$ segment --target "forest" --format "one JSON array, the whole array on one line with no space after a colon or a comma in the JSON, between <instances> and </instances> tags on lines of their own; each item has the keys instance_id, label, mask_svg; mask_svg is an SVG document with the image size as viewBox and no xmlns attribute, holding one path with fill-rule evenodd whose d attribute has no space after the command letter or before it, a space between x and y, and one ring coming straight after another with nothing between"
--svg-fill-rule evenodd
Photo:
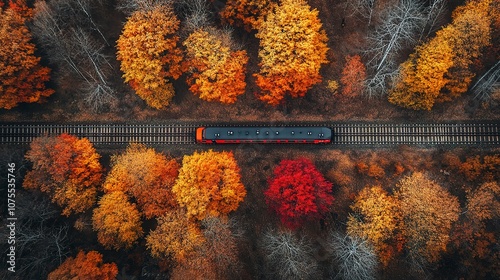
<instances>
[{"instance_id":1,"label":"forest","mask_svg":"<svg viewBox=\"0 0 500 280\"><path fill-rule=\"evenodd\" d=\"M413 279L498 279L500 275L500 148L447 147L335 148L278 145L186 146L149 146L132 142L125 148L96 148L89 139L63 134L36 138L29 146L0 146L1 262L8 263L11 251L15 251L16 271L0 270L1 279ZM500 121L500 0L26 0L0 0L0 122L150 122L189 121L216 123L266 121L273 123L328 121L354 121L430 122L480 120ZM15 232L6 225L15 214ZM15 213L10 204L10 196L15 197ZM15 235L15 250L7 237Z\"/></svg>"}]
</instances>

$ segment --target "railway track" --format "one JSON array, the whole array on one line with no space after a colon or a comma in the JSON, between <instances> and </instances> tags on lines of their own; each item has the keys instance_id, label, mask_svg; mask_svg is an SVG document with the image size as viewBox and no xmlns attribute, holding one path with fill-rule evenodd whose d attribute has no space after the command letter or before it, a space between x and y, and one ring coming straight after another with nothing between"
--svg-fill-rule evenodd
<instances>
[{"instance_id":1,"label":"railway track","mask_svg":"<svg viewBox=\"0 0 500 280\"><path fill-rule=\"evenodd\" d=\"M500 146L500 122L442 123L412 123L408 124L394 123L372 123L368 122L350 123L343 123L337 122L333 123L320 124L332 128L334 135L331 145L340 146L380 146L403 145L434 146L446 145L453 146ZM131 142L137 142L152 146L163 145L182 145L195 144L194 134L196 127L202 126L194 123L158 124L126 124L122 123L90 124L66 124L20 123L14 124L0 123L0 144L13 144L28 145L34 138L44 135L57 135L65 133L87 138L97 146L101 147L124 146Z\"/></svg>"}]
</instances>

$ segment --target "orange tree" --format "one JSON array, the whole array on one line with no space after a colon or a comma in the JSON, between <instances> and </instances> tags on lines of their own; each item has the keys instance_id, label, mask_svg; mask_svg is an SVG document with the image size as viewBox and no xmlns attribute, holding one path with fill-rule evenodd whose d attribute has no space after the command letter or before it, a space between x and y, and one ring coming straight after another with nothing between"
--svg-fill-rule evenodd
<instances>
[{"instance_id":1,"label":"orange tree","mask_svg":"<svg viewBox=\"0 0 500 280\"><path fill-rule=\"evenodd\" d=\"M283 223L288 227L293 229L299 227L307 220L313 220L318 218L327 213L334 199L332 195L332 184L326 180L320 172L316 168L310 160L302 158L294 160L282 160L278 166L274 169L274 175L269 181L269 187L264 193L266 197L266 201L270 208L277 213Z\"/></svg>"},{"instance_id":2,"label":"orange tree","mask_svg":"<svg viewBox=\"0 0 500 280\"><path fill-rule=\"evenodd\" d=\"M494 0L468 0L466 5L458 7L452 14L453 22L437 32L435 38L416 48L416 50L402 66L400 75L389 95L389 101L397 105L418 110L430 110L435 102L449 101L467 91L468 87L475 75L471 70L471 65L481 56L483 48L490 44L491 36L491 12L494 8Z\"/></svg>"},{"instance_id":3,"label":"orange tree","mask_svg":"<svg viewBox=\"0 0 500 280\"><path fill-rule=\"evenodd\" d=\"M356 96L362 93L364 89L364 82L366 79L366 68L362 61L360 55L349 56L349 55L345 57L346 62L343 69L342 74L340 81L343 87L342 90L342 94L346 96Z\"/></svg>"},{"instance_id":4,"label":"orange tree","mask_svg":"<svg viewBox=\"0 0 500 280\"><path fill-rule=\"evenodd\" d=\"M114 191L103 195L97 204L99 205L93 212L93 228L97 231L98 241L107 249L113 249L118 250L122 248L130 248L143 233L141 226L140 214L135 204L129 202L126 194L121 191Z\"/></svg>"},{"instance_id":5,"label":"orange tree","mask_svg":"<svg viewBox=\"0 0 500 280\"><path fill-rule=\"evenodd\" d=\"M356 236L369 241L374 247L382 264L386 266L393 256L393 249L391 246L392 241L394 241L396 229L399 221L397 201L378 185L373 187L365 187L356 197L351 207L354 213L348 217L347 227L347 231L350 236Z\"/></svg>"},{"instance_id":6,"label":"orange tree","mask_svg":"<svg viewBox=\"0 0 500 280\"><path fill-rule=\"evenodd\" d=\"M271 10L265 20L259 27L256 37L260 40L259 56L260 60L260 73L254 74L257 84L263 91L259 98L270 105L279 105L287 93L294 97L301 97L315 84L319 83L321 79L319 72L321 64L328 62L326 58L327 48L327 36L318 17L318 10L311 10L305 0L282 0L280 5Z\"/></svg>"},{"instance_id":7,"label":"orange tree","mask_svg":"<svg viewBox=\"0 0 500 280\"><path fill-rule=\"evenodd\" d=\"M62 214L68 216L73 213L80 213L85 211L93 206L96 200L97 189L101 181L103 169L99 162L100 157L89 140L85 138L79 139L74 136L65 134L55 137L41 137L34 140L30 145L30 148L25 157L33 163L33 168L26 175L22 186L27 189L36 189L49 194L54 202L63 208Z\"/></svg>"},{"instance_id":8,"label":"orange tree","mask_svg":"<svg viewBox=\"0 0 500 280\"><path fill-rule=\"evenodd\" d=\"M246 51L242 50L234 50L234 44L229 32L222 31L209 27L195 30L183 43L187 50L188 64L190 67L190 75L187 80L191 91L200 96L201 99L209 101L217 101L228 104L236 101L237 96L243 94L245 90L245 69L248 59Z\"/></svg>"},{"instance_id":9,"label":"orange tree","mask_svg":"<svg viewBox=\"0 0 500 280\"><path fill-rule=\"evenodd\" d=\"M395 193L395 197L398 201L398 206L401 217L398 227L405 241L406 247L412 256L420 256L429 262L435 262L439 260L441 252L445 252L449 239L449 233L454 222L458 220L459 210L459 206L458 199L435 182L430 180L421 173L416 172L409 176L401 179L397 185L397 189Z\"/></svg>"},{"instance_id":10,"label":"orange tree","mask_svg":"<svg viewBox=\"0 0 500 280\"><path fill-rule=\"evenodd\" d=\"M179 37L175 35L179 27L180 22L176 17L172 8L168 6L159 5L149 9L136 11L129 17L117 42L117 57L121 62L121 69L124 73L123 77L131 86L142 99L144 99L149 106L159 109L168 105L174 95L174 89L172 85L168 80L170 78L177 79L182 73L181 62L183 58L183 54L178 45Z\"/></svg>"},{"instance_id":11,"label":"orange tree","mask_svg":"<svg viewBox=\"0 0 500 280\"><path fill-rule=\"evenodd\" d=\"M31 17L31 9L28 9L23 1L18 1L14 5L13 1L5 10L0 7L0 108L10 109L22 102L32 103L35 102L41 102L47 97L55 92L51 89L46 89L45 84L50 78L50 68L40 66L40 58L35 56L35 46L31 41L31 35L26 25L26 21Z\"/></svg>"},{"instance_id":12,"label":"orange tree","mask_svg":"<svg viewBox=\"0 0 500 280\"><path fill-rule=\"evenodd\" d=\"M240 179L240 170L232 152L214 152L211 150L200 153L196 152L192 155L184 156L178 178L172 189L180 206L185 207L187 211L186 216L201 220L208 216L223 216L232 211L236 210L246 195L246 191Z\"/></svg>"},{"instance_id":13,"label":"orange tree","mask_svg":"<svg viewBox=\"0 0 500 280\"><path fill-rule=\"evenodd\" d=\"M275 6L278 1L276 0L228 0L224 9L220 14L225 21L232 25L243 27L248 31L259 28L268 12L272 10L272 7Z\"/></svg>"},{"instance_id":14,"label":"orange tree","mask_svg":"<svg viewBox=\"0 0 500 280\"><path fill-rule=\"evenodd\" d=\"M103 264L102 255L94 250L87 253L80 251L75 258L71 257L67 258L59 267L48 275L48 280L75 279L98 280L109 280L116 279L116 275L118 274L118 269L115 263L109 263Z\"/></svg>"},{"instance_id":15,"label":"orange tree","mask_svg":"<svg viewBox=\"0 0 500 280\"><path fill-rule=\"evenodd\" d=\"M175 160L158 153L153 149L140 144L131 144L124 154L112 157L111 164L111 170L104 182L104 189L106 192L119 191L125 192L134 198L137 203L139 208L146 218L158 217L177 204L171 192L171 188L178 174L179 165Z\"/></svg>"}]
</instances>

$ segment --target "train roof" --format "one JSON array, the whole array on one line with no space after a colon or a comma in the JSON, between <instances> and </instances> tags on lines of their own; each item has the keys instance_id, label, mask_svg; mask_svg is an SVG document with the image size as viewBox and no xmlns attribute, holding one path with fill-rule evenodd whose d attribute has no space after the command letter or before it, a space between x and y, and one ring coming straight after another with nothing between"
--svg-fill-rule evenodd
<instances>
[{"instance_id":1,"label":"train roof","mask_svg":"<svg viewBox=\"0 0 500 280\"><path fill-rule=\"evenodd\" d=\"M204 133L204 138L212 140L220 139L221 140L267 140L299 140L322 139L331 139L332 135L331 129L326 127L206 127Z\"/></svg>"}]
</instances>

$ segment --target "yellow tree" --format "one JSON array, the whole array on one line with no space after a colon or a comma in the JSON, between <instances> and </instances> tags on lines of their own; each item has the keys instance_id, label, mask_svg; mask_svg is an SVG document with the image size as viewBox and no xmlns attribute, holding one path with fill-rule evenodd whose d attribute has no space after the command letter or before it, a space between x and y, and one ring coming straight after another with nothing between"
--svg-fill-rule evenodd
<instances>
[{"instance_id":1,"label":"yellow tree","mask_svg":"<svg viewBox=\"0 0 500 280\"><path fill-rule=\"evenodd\" d=\"M217 101L228 104L236 102L236 97L244 93L246 84L245 81L245 69L248 59L246 51L242 50L235 50L230 33L210 27L195 30L183 43L187 50L188 64L190 67L190 76L187 80L192 92L199 95L201 99L209 101Z\"/></svg>"},{"instance_id":2,"label":"yellow tree","mask_svg":"<svg viewBox=\"0 0 500 280\"><path fill-rule=\"evenodd\" d=\"M98 240L105 248L118 250L122 248L130 248L143 233L141 226L140 214L134 203L130 203L125 193L121 191L114 191L103 195L97 204L99 205L93 212L93 218L92 216L94 230L97 231Z\"/></svg>"},{"instance_id":3,"label":"yellow tree","mask_svg":"<svg viewBox=\"0 0 500 280\"><path fill-rule=\"evenodd\" d=\"M137 203L142 213L147 218L157 217L163 214L169 209L176 205L171 189L178 174L179 165L174 159L168 158L162 154L156 153L154 149L146 147L140 144L131 144L124 154L112 157L111 164L111 170L104 183L105 192L122 191L133 197Z\"/></svg>"},{"instance_id":4,"label":"yellow tree","mask_svg":"<svg viewBox=\"0 0 500 280\"><path fill-rule=\"evenodd\" d=\"M175 35L179 27L180 22L176 17L172 8L168 6L159 5L149 9L136 11L129 17L117 42L117 57L121 62L121 69L124 73L123 77L131 86L141 98L145 100L148 105L154 108L160 109L168 105L174 95L174 89L172 84L167 80L171 78L176 79L182 74L182 63L183 55L178 45L179 37Z\"/></svg>"},{"instance_id":5,"label":"yellow tree","mask_svg":"<svg viewBox=\"0 0 500 280\"><path fill-rule=\"evenodd\" d=\"M405 177L399 181L395 194L398 204L401 217L399 228L406 242L406 247L413 257L422 257L429 262L435 262L439 260L441 252L446 251L446 246L449 240L449 233L454 222L458 220L459 210L459 206L458 199L435 182L429 179L421 173L416 172L409 176Z\"/></svg>"},{"instance_id":6,"label":"yellow tree","mask_svg":"<svg viewBox=\"0 0 500 280\"><path fill-rule=\"evenodd\" d=\"M441 91L448 81L444 76L453 64L452 48L449 46L448 41L440 37L436 37L428 43L421 46L417 47L415 53L411 54L408 60L401 65L398 79L388 95L389 102L400 106L417 110L430 110L433 106Z\"/></svg>"},{"instance_id":7,"label":"yellow tree","mask_svg":"<svg viewBox=\"0 0 500 280\"><path fill-rule=\"evenodd\" d=\"M50 68L40 66L40 58L35 56L35 46L31 41L31 34L26 25L26 22L31 15L31 9L28 9L23 1L18 1L14 4L12 0L10 6L4 10L0 6L0 108L10 109L23 102L31 103L36 102L42 102L47 97L55 92L51 89L46 89L45 84L50 78Z\"/></svg>"},{"instance_id":8,"label":"yellow tree","mask_svg":"<svg viewBox=\"0 0 500 280\"><path fill-rule=\"evenodd\" d=\"M378 185L373 187L366 187L357 195L351 208L354 213L348 217L347 228L347 233L351 236L356 236L369 241L374 247L382 264L387 265L394 253L390 243L394 241L396 228L400 219L398 212L398 202L383 189Z\"/></svg>"},{"instance_id":9,"label":"yellow tree","mask_svg":"<svg viewBox=\"0 0 500 280\"><path fill-rule=\"evenodd\" d=\"M25 157L33 163L33 168L26 175L22 186L27 189L37 189L50 195L53 201L63 208L62 214L68 216L73 213L80 213L85 211L90 208L95 204L97 192L102 177L103 169L99 162L100 155L95 150L93 146L88 139L84 138L80 139L74 136L65 134L55 137L41 137L34 140L30 145L30 148Z\"/></svg>"},{"instance_id":10,"label":"yellow tree","mask_svg":"<svg viewBox=\"0 0 500 280\"><path fill-rule=\"evenodd\" d=\"M326 33L322 29L322 25L319 19L317 10L312 10L305 0L282 0L280 5L274 8L267 16L265 21L260 25L256 36L260 41L259 55L260 61L260 73L254 74L258 86L262 89L263 93L259 98L263 101L274 106L280 104L287 93L296 98L304 96L307 90L322 80L319 71L322 64L327 63L326 55L328 50Z\"/></svg>"},{"instance_id":11,"label":"yellow tree","mask_svg":"<svg viewBox=\"0 0 500 280\"><path fill-rule=\"evenodd\" d=\"M236 210L246 195L246 191L240 179L240 170L234 157L232 152L214 152L211 150L200 153L196 152L192 155L184 157L178 178L172 190L176 197L177 201L181 206L186 208L188 217L192 217L199 220L204 219L208 215L217 217L225 215L232 211Z\"/></svg>"},{"instance_id":12,"label":"yellow tree","mask_svg":"<svg viewBox=\"0 0 500 280\"><path fill-rule=\"evenodd\" d=\"M48 280L76 279L95 280L111 280L116 279L116 275L118 274L118 269L115 263L103 263L102 256L101 254L95 251L91 251L87 253L80 251L75 258L71 257L67 258L59 267L48 275Z\"/></svg>"}]
</instances>

